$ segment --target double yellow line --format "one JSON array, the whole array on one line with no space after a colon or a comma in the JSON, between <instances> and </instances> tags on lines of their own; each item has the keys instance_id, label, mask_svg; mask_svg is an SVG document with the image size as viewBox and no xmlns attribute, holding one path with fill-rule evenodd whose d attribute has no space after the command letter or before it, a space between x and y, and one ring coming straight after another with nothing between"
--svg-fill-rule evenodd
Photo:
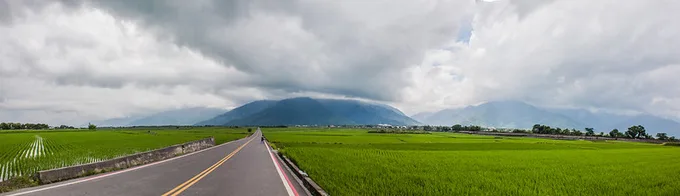
<instances>
[{"instance_id":1,"label":"double yellow line","mask_svg":"<svg viewBox=\"0 0 680 196\"><path fill-rule=\"evenodd\" d=\"M254 136L253 138L248 141L216 163L192 178L176 187L162 195L163 196L176 196L178 195L206 176L213 171L218 167L228 160L255 138Z\"/></svg>"}]
</instances>

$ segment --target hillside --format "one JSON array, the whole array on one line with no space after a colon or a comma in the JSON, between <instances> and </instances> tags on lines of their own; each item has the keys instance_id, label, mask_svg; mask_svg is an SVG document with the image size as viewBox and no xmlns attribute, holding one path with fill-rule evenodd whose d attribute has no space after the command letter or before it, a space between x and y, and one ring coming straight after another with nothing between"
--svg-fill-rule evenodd
<instances>
[{"instance_id":1,"label":"hillside","mask_svg":"<svg viewBox=\"0 0 680 196\"><path fill-rule=\"evenodd\" d=\"M275 105L255 114L228 122L224 125L236 125L240 126L247 125L262 125L266 126L277 125L322 125L345 124L355 124L350 120L348 119L336 114L329 110L316 100L309 98L294 98L290 99L285 99L278 102Z\"/></svg>"},{"instance_id":2,"label":"hillside","mask_svg":"<svg viewBox=\"0 0 680 196\"><path fill-rule=\"evenodd\" d=\"M318 101L334 113L350 120L357 124L363 125L368 124L379 124L402 125L416 125L420 123L404 114L396 108L382 104L376 104L350 100L320 99Z\"/></svg>"},{"instance_id":3,"label":"hillside","mask_svg":"<svg viewBox=\"0 0 680 196\"><path fill-rule=\"evenodd\" d=\"M135 120L127 124L127 126L150 126L173 125L192 125L200 121L211 118L215 116L225 112L226 110L222 109L197 107L195 108L187 108L175 110L166 111L158 113Z\"/></svg>"},{"instance_id":4,"label":"hillside","mask_svg":"<svg viewBox=\"0 0 680 196\"><path fill-rule=\"evenodd\" d=\"M130 117L125 117L108 119L89 122L92 124L102 127L124 127L136 120L142 118L138 116L132 116ZM83 124L79 126L82 127L87 127L87 124Z\"/></svg>"},{"instance_id":5,"label":"hillside","mask_svg":"<svg viewBox=\"0 0 680 196\"><path fill-rule=\"evenodd\" d=\"M552 126L572 128L582 128L584 125L565 116L547 111L522 102L510 101L500 101L496 102L490 102L475 106L470 106L458 109L447 109L429 114L426 113L412 116L417 120L426 124L435 125L446 125L448 126L456 124L467 125L477 125L489 127L518 128L529 128L536 124L543 124Z\"/></svg>"},{"instance_id":6,"label":"hillside","mask_svg":"<svg viewBox=\"0 0 680 196\"><path fill-rule=\"evenodd\" d=\"M195 124L200 126L207 125L223 125L230 121L238 119L247 117L262 111L276 104L278 101L266 100L259 100L261 101L256 101L248 103L232 110L214 117L207 120L202 121Z\"/></svg>"},{"instance_id":7,"label":"hillside","mask_svg":"<svg viewBox=\"0 0 680 196\"><path fill-rule=\"evenodd\" d=\"M591 127L595 129L595 132L603 132L607 133L615 128L624 131L629 127L635 125L643 125L649 134L655 134L659 132L664 132L670 135L680 135L680 123L673 120L663 118L647 114L629 116L603 112L593 112L583 109L568 109L540 108L522 102L510 101L499 101L497 102L490 102L479 105L456 109L446 109L436 112L426 112L413 115L412 118L429 125L445 125L449 126L454 124L487 126L492 127L519 128L529 128L534 124L541 124L563 128L573 128L582 130L586 127Z\"/></svg>"},{"instance_id":8,"label":"hillside","mask_svg":"<svg viewBox=\"0 0 680 196\"><path fill-rule=\"evenodd\" d=\"M650 115L636 115L638 116L633 116L626 119L610 126L609 130L616 128L620 130L627 130L627 128L636 125L643 125L648 133L654 136L656 133L663 132L673 136L680 136L680 123L672 120L658 117Z\"/></svg>"},{"instance_id":9,"label":"hillside","mask_svg":"<svg viewBox=\"0 0 680 196\"><path fill-rule=\"evenodd\" d=\"M419 123L405 115L397 109L383 104L370 103L353 100L316 99L305 97L294 98L277 101L258 101L246 104L222 115L204 122L200 123L196 125L224 125L233 126L256 125L369 125L380 124L403 125L414 125Z\"/></svg>"},{"instance_id":10,"label":"hillside","mask_svg":"<svg viewBox=\"0 0 680 196\"><path fill-rule=\"evenodd\" d=\"M139 126L151 126L174 125L192 125L200 121L214 117L227 111L224 109L196 107L194 108L187 108L165 111L149 115L141 116L134 116L96 121L91 122L91 123L101 127L116 127ZM86 124L81 126L87 126Z\"/></svg>"}]
</instances>

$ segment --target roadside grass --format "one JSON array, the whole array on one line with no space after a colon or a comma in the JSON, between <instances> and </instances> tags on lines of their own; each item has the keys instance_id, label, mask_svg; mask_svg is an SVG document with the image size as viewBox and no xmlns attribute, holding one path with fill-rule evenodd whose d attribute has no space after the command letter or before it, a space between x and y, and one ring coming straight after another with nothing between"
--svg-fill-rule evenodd
<instances>
[{"instance_id":1,"label":"roadside grass","mask_svg":"<svg viewBox=\"0 0 680 196\"><path fill-rule=\"evenodd\" d=\"M365 130L274 130L263 129L268 139L292 159L331 195L680 195L680 148L655 144L611 141L555 140L532 138L501 137L448 133L418 134L370 134Z\"/></svg>"},{"instance_id":2,"label":"roadside grass","mask_svg":"<svg viewBox=\"0 0 680 196\"><path fill-rule=\"evenodd\" d=\"M0 182L0 193L7 192L18 189L30 187L38 185L38 182L33 179L33 178L26 176L20 176L8 180L6 181Z\"/></svg>"}]
</instances>

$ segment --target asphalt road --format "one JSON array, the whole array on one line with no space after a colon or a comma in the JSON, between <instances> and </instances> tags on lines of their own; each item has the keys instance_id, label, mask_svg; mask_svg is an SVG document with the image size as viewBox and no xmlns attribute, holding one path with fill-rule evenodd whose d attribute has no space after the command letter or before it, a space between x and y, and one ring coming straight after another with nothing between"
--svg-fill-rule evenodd
<instances>
[{"instance_id":1,"label":"asphalt road","mask_svg":"<svg viewBox=\"0 0 680 196\"><path fill-rule=\"evenodd\" d=\"M47 195L52 196L67 195L71 196L88 195L106 196L135 195L234 195L242 196L255 195L275 196L280 195L308 195L296 178L271 151L267 144L260 141L261 133L259 128L252 136L224 144L198 152L159 162L115 172L20 190L0 195L5 196L28 195Z\"/></svg>"}]
</instances>

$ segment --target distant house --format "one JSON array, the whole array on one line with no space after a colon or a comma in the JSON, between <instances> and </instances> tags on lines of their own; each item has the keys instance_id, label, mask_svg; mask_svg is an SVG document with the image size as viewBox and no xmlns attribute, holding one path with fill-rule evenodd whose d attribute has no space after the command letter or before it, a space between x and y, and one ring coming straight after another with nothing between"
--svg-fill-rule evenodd
<instances>
[{"instance_id":1,"label":"distant house","mask_svg":"<svg viewBox=\"0 0 680 196\"><path fill-rule=\"evenodd\" d=\"M381 128L390 128L393 126L389 124L378 124L377 126Z\"/></svg>"}]
</instances>

